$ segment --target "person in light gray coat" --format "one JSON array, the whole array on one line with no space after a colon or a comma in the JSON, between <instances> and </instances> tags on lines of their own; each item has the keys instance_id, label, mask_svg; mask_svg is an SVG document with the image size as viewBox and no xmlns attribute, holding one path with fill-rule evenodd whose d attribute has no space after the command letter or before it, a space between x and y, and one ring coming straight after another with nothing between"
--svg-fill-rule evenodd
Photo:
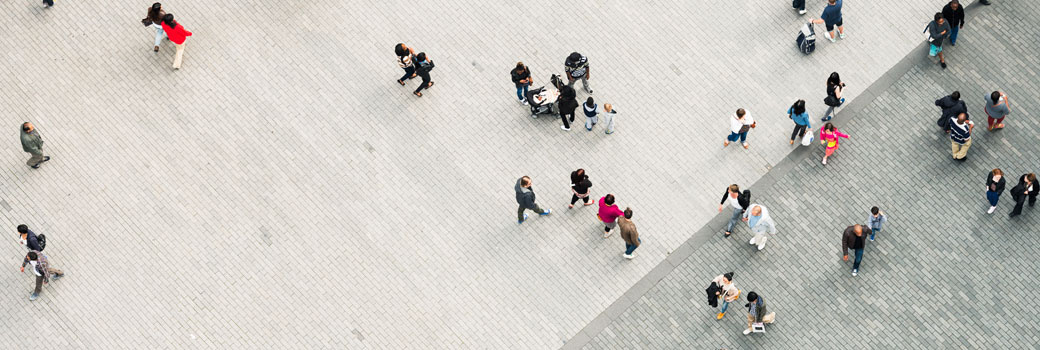
<instances>
[{"instance_id":1,"label":"person in light gray coat","mask_svg":"<svg viewBox=\"0 0 1040 350\"><path fill-rule=\"evenodd\" d=\"M748 223L750 231L755 235L749 242L749 244L758 246L758 250L763 250L768 239L767 233L775 235L777 232L774 222L770 216L766 207L759 204L752 204L749 209L743 214L743 221Z\"/></svg>"},{"instance_id":2,"label":"person in light gray coat","mask_svg":"<svg viewBox=\"0 0 1040 350\"><path fill-rule=\"evenodd\" d=\"M527 176L522 176L515 184L516 199L519 206L518 211L518 224L522 224L528 217L524 212L525 210L529 209L534 211L540 215L548 215L551 213L551 209L544 210L535 203L536 197L533 191L532 184L532 180Z\"/></svg>"},{"instance_id":3,"label":"person in light gray coat","mask_svg":"<svg viewBox=\"0 0 1040 350\"><path fill-rule=\"evenodd\" d=\"M26 122L22 124L20 136L22 146L24 151L31 154L31 158L25 163L32 168L37 169L41 163L48 161L50 157L44 155L42 149L43 143L42 139L32 123Z\"/></svg>"}]
</instances>

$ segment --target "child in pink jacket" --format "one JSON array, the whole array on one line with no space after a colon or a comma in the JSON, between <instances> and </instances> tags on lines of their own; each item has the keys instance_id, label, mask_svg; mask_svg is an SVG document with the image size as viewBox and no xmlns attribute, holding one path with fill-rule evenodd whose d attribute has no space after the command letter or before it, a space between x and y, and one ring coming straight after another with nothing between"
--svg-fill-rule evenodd
<instances>
[{"instance_id":1,"label":"child in pink jacket","mask_svg":"<svg viewBox=\"0 0 1040 350\"><path fill-rule=\"evenodd\" d=\"M834 153L839 146L839 138L849 138L849 135L843 133L837 130L835 126L828 121L822 129L821 127L820 136L821 144L825 145L826 149L822 162L826 166L828 157Z\"/></svg>"},{"instance_id":2,"label":"child in pink jacket","mask_svg":"<svg viewBox=\"0 0 1040 350\"><path fill-rule=\"evenodd\" d=\"M611 234L610 230L616 226L616 219L624 214L615 203L615 198L613 194L608 194L599 200L599 210L597 215L605 225L605 229L603 238L608 238Z\"/></svg>"}]
</instances>

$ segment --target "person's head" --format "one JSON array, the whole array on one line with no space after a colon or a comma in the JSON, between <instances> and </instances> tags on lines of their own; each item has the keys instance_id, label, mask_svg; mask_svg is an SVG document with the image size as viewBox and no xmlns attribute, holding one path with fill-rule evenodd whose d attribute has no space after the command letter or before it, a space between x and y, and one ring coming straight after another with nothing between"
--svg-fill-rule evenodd
<instances>
[{"instance_id":1,"label":"person's head","mask_svg":"<svg viewBox=\"0 0 1040 350\"><path fill-rule=\"evenodd\" d=\"M518 62L515 68L515 71L520 72L522 72L525 68L525 66L522 61L520 62Z\"/></svg>"},{"instance_id":2,"label":"person's head","mask_svg":"<svg viewBox=\"0 0 1040 350\"><path fill-rule=\"evenodd\" d=\"M631 219L633 215L633 211L630 208L626 208L623 212L626 219Z\"/></svg>"},{"instance_id":3,"label":"person's head","mask_svg":"<svg viewBox=\"0 0 1040 350\"><path fill-rule=\"evenodd\" d=\"M426 61L427 59L427 57L425 53L424 52L420 52L416 57L416 59L420 62Z\"/></svg>"},{"instance_id":4,"label":"person's head","mask_svg":"<svg viewBox=\"0 0 1040 350\"><path fill-rule=\"evenodd\" d=\"M960 8L960 5L958 0L953 0L949 2L951 9L956 10Z\"/></svg>"},{"instance_id":5,"label":"person's head","mask_svg":"<svg viewBox=\"0 0 1040 350\"><path fill-rule=\"evenodd\" d=\"M955 91L950 95L953 100L956 101L960 100L960 98L961 96L959 91Z\"/></svg>"},{"instance_id":6,"label":"person's head","mask_svg":"<svg viewBox=\"0 0 1040 350\"><path fill-rule=\"evenodd\" d=\"M23 224L17 226L17 231L19 234L20 235L24 235L28 233L28 229L27 225Z\"/></svg>"},{"instance_id":7,"label":"person's head","mask_svg":"<svg viewBox=\"0 0 1040 350\"><path fill-rule=\"evenodd\" d=\"M999 101L1001 95L999 91L993 91L990 96L990 98L993 104L997 104Z\"/></svg>"},{"instance_id":8,"label":"person's head","mask_svg":"<svg viewBox=\"0 0 1040 350\"><path fill-rule=\"evenodd\" d=\"M805 101L800 99L794 103L792 107L794 115L795 114L800 114L798 115L805 113L806 110L805 105Z\"/></svg>"},{"instance_id":9,"label":"person's head","mask_svg":"<svg viewBox=\"0 0 1040 350\"><path fill-rule=\"evenodd\" d=\"M878 207L876 206L875 206L870 209L872 215L875 216L879 215L880 211Z\"/></svg>"},{"instance_id":10,"label":"person's head","mask_svg":"<svg viewBox=\"0 0 1040 350\"><path fill-rule=\"evenodd\" d=\"M24 122L22 125L22 131L26 132L30 132L33 131L34 127L34 126L32 123L28 122Z\"/></svg>"},{"instance_id":11,"label":"person's head","mask_svg":"<svg viewBox=\"0 0 1040 350\"><path fill-rule=\"evenodd\" d=\"M609 103L605 103L604 105L604 109L606 112L610 112L614 109L612 109L612 105Z\"/></svg>"},{"instance_id":12,"label":"person's head","mask_svg":"<svg viewBox=\"0 0 1040 350\"><path fill-rule=\"evenodd\" d=\"M957 117L957 122L960 123L964 123L968 118L967 114L962 112L963 113L959 113Z\"/></svg>"},{"instance_id":13,"label":"person's head","mask_svg":"<svg viewBox=\"0 0 1040 350\"><path fill-rule=\"evenodd\" d=\"M1036 182L1036 177L1034 173L1030 173L1026 175L1025 178L1029 183L1033 183Z\"/></svg>"},{"instance_id":14,"label":"person's head","mask_svg":"<svg viewBox=\"0 0 1040 350\"><path fill-rule=\"evenodd\" d=\"M728 283L732 282L734 274L734 272L730 272L723 274L723 279L724 283Z\"/></svg>"},{"instance_id":15,"label":"person's head","mask_svg":"<svg viewBox=\"0 0 1040 350\"><path fill-rule=\"evenodd\" d=\"M836 4L837 0L828 0L828 2L830 5L834 5Z\"/></svg>"},{"instance_id":16,"label":"person's head","mask_svg":"<svg viewBox=\"0 0 1040 350\"><path fill-rule=\"evenodd\" d=\"M615 201L615 198L613 194L607 194L604 199L605 204L608 205L613 205Z\"/></svg>"},{"instance_id":17,"label":"person's head","mask_svg":"<svg viewBox=\"0 0 1040 350\"><path fill-rule=\"evenodd\" d=\"M154 20L160 20L159 15L161 11L161 3L157 2L151 6L151 7L148 14L149 19Z\"/></svg>"},{"instance_id":18,"label":"person's head","mask_svg":"<svg viewBox=\"0 0 1040 350\"><path fill-rule=\"evenodd\" d=\"M585 103L587 107L591 107L595 105L593 97L591 97L591 96L587 98L586 103Z\"/></svg>"},{"instance_id":19,"label":"person's head","mask_svg":"<svg viewBox=\"0 0 1040 350\"><path fill-rule=\"evenodd\" d=\"M827 122L824 126L824 130L828 132L834 132L836 128L835 127L832 122Z\"/></svg>"},{"instance_id":20,"label":"person's head","mask_svg":"<svg viewBox=\"0 0 1040 350\"><path fill-rule=\"evenodd\" d=\"M751 210L752 217L753 216L761 216L762 212L762 210L761 206L755 205Z\"/></svg>"},{"instance_id":21,"label":"person's head","mask_svg":"<svg viewBox=\"0 0 1040 350\"><path fill-rule=\"evenodd\" d=\"M728 187L728 191L730 195L730 196L735 197L739 194L740 190L738 185L736 184L732 184Z\"/></svg>"},{"instance_id":22,"label":"person's head","mask_svg":"<svg viewBox=\"0 0 1040 350\"><path fill-rule=\"evenodd\" d=\"M938 12L933 15L933 17L935 22L939 24L943 24L945 21L945 19L943 17L941 12Z\"/></svg>"},{"instance_id":23,"label":"person's head","mask_svg":"<svg viewBox=\"0 0 1040 350\"><path fill-rule=\"evenodd\" d=\"M832 72L828 78L828 84L835 85L839 84L841 81L839 73L835 72Z\"/></svg>"},{"instance_id":24,"label":"person's head","mask_svg":"<svg viewBox=\"0 0 1040 350\"><path fill-rule=\"evenodd\" d=\"M38 255L36 252L32 251L31 251L29 252L28 252L27 256L31 261L35 261L38 259Z\"/></svg>"},{"instance_id":25,"label":"person's head","mask_svg":"<svg viewBox=\"0 0 1040 350\"><path fill-rule=\"evenodd\" d=\"M524 187L530 187L532 183L532 182L531 178L527 176L523 176L521 180L521 186Z\"/></svg>"},{"instance_id":26,"label":"person's head","mask_svg":"<svg viewBox=\"0 0 1040 350\"><path fill-rule=\"evenodd\" d=\"M568 57L567 60L572 62L576 62L580 60L581 58L581 54L576 52L572 52Z\"/></svg>"},{"instance_id":27,"label":"person's head","mask_svg":"<svg viewBox=\"0 0 1040 350\"><path fill-rule=\"evenodd\" d=\"M742 118L745 116L746 112L743 108L738 108L739 109L736 112L737 119Z\"/></svg>"},{"instance_id":28,"label":"person's head","mask_svg":"<svg viewBox=\"0 0 1040 350\"><path fill-rule=\"evenodd\" d=\"M752 302L753 302L757 301L759 297L757 293L753 291L752 291L747 294L747 301Z\"/></svg>"},{"instance_id":29,"label":"person's head","mask_svg":"<svg viewBox=\"0 0 1040 350\"><path fill-rule=\"evenodd\" d=\"M853 230L856 236L862 236L863 232L863 228L862 225L858 224L857 224L853 226Z\"/></svg>"},{"instance_id":30,"label":"person's head","mask_svg":"<svg viewBox=\"0 0 1040 350\"><path fill-rule=\"evenodd\" d=\"M163 15L162 22L164 23L171 28L176 26L176 23L174 19L174 15L169 13L164 16Z\"/></svg>"},{"instance_id":31,"label":"person's head","mask_svg":"<svg viewBox=\"0 0 1040 350\"><path fill-rule=\"evenodd\" d=\"M999 181L1000 178L1002 178L1003 174L1002 170L998 168L996 168L991 171L991 175L994 181Z\"/></svg>"},{"instance_id":32,"label":"person's head","mask_svg":"<svg viewBox=\"0 0 1040 350\"><path fill-rule=\"evenodd\" d=\"M585 170L582 168L580 168L576 170L575 173L576 176L581 177L585 175Z\"/></svg>"},{"instance_id":33,"label":"person's head","mask_svg":"<svg viewBox=\"0 0 1040 350\"><path fill-rule=\"evenodd\" d=\"M399 43L395 45L395 54L400 57L402 57L407 56L409 52L408 48L405 44L401 43Z\"/></svg>"}]
</instances>

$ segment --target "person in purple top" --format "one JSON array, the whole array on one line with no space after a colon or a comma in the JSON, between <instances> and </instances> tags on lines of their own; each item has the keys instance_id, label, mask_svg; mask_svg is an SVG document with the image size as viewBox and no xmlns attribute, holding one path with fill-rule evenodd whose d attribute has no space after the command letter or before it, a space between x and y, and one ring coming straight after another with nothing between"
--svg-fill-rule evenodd
<instances>
[{"instance_id":1,"label":"person in purple top","mask_svg":"<svg viewBox=\"0 0 1040 350\"><path fill-rule=\"evenodd\" d=\"M837 26L838 36L843 39L846 37L843 27L843 20L841 11L842 5L842 0L828 0L828 5L826 6L819 19L812 20L809 22L816 24L825 24L827 31L827 36L830 41L835 42L834 27Z\"/></svg>"}]
</instances>

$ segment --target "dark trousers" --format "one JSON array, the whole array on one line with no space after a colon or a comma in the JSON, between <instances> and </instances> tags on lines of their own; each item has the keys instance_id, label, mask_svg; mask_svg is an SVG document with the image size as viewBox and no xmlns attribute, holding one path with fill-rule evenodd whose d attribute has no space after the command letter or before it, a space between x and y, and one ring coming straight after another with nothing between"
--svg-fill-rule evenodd
<instances>
[{"instance_id":1,"label":"dark trousers","mask_svg":"<svg viewBox=\"0 0 1040 350\"><path fill-rule=\"evenodd\" d=\"M572 205L578 201L579 199L578 195L572 194L572 198L570 204ZM589 197L584 197L586 198L580 198L583 202L584 203L588 203L590 199Z\"/></svg>"},{"instance_id":2,"label":"dark trousers","mask_svg":"<svg viewBox=\"0 0 1040 350\"><path fill-rule=\"evenodd\" d=\"M1021 214L1021 212L1026 201L1025 195L1016 200L1015 206L1013 210L1008 216L1013 217ZM1036 196L1028 196L1029 202L1030 207L1034 206L1036 200Z\"/></svg>"},{"instance_id":3,"label":"dark trousers","mask_svg":"<svg viewBox=\"0 0 1040 350\"><path fill-rule=\"evenodd\" d=\"M859 269L863 254L864 250L864 249L860 248L862 249L855 249L855 257L853 267L854 271Z\"/></svg>"},{"instance_id":4,"label":"dark trousers","mask_svg":"<svg viewBox=\"0 0 1040 350\"><path fill-rule=\"evenodd\" d=\"M431 78L428 71L420 71L416 73L418 74L417 75L422 78L422 82L420 86L413 92L418 93L427 88L430 82L431 82Z\"/></svg>"},{"instance_id":5,"label":"dark trousers","mask_svg":"<svg viewBox=\"0 0 1040 350\"><path fill-rule=\"evenodd\" d=\"M630 255L637 249L638 245L634 245L626 243L626 248L625 253L626 255ZM641 239L638 239L638 242L641 243Z\"/></svg>"},{"instance_id":6,"label":"dark trousers","mask_svg":"<svg viewBox=\"0 0 1040 350\"><path fill-rule=\"evenodd\" d=\"M570 110L572 111L566 112L561 111L560 113L561 119L565 128L570 128L570 122L573 122L575 117L574 110Z\"/></svg>"},{"instance_id":7,"label":"dark trousers","mask_svg":"<svg viewBox=\"0 0 1040 350\"><path fill-rule=\"evenodd\" d=\"M803 137L807 129L807 125L800 125L796 124L792 133L791 138L792 141L796 140L796 137Z\"/></svg>"},{"instance_id":8,"label":"dark trousers","mask_svg":"<svg viewBox=\"0 0 1040 350\"><path fill-rule=\"evenodd\" d=\"M792 7L797 9L801 11L801 10L805 10L805 0L793 0L792 5Z\"/></svg>"},{"instance_id":9,"label":"dark trousers","mask_svg":"<svg viewBox=\"0 0 1040 350\"><path fill-rule=\"evenodd\" d=\"M403 76L399 79L397 80L401 81L404 81L413 78L411 74L415 73L415 67L413 66L409 66L411 67L407 67L403 68L404 72L405 72Z\"/></svg>"},{"instance_id":10,"label":"dark trousers","mask_svg":"<svg viewBox=\"0 0 1040 350\"><path fill-rule=\"evenodd\" d=\"M534 211L538 214L543 214L544 210L538 206L536 203L533 208L526 208L522 206L519 206L518 211L518 221L523 221L524 219L524 211L527 209L533 210Z\"/></svg>"},{"instance_id":11,"label":"dark trousers","mask_svg":"<svg viewBox=\"0 0 1040 350\"><path fill-rule=\"evenodd\" d=\"M40 294L43 283L43 276L36 276L36 281L35 288L33 294ZM48 270L52 275L51 281L56 276L63 276L63 272L59 269L53 268L48 268Z\"/></svg>"},{"instance_id":12,"label":"dark trousers","mask_svg":"<svg viewBox=\"0 0 1040 350\"><path fill-rule=\"evenodd\" d=\"M54 5L53 0L42 0L44 1L42 2L48 6L52 6Z\"/></svg>"}]
</instances>

